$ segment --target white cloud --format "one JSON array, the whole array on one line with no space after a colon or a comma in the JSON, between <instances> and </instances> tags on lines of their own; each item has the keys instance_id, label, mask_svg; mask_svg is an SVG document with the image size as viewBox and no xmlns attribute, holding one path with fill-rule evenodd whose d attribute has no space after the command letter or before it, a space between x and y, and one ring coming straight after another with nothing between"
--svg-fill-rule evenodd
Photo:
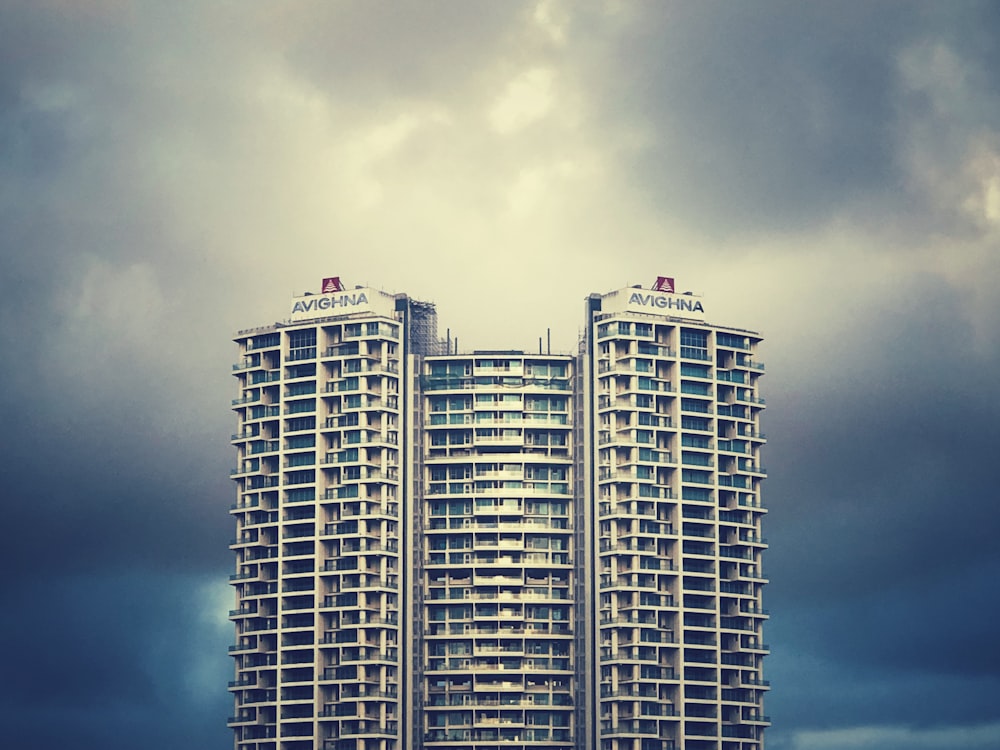
<instances>
[{"instance_id":1,"label":"white cloud","mask_svg":"<svg viewBox=\"0 0 1000 750\"><path fill-rule=\"evenodd\" d=\"M545 117L552 110L555 94L554 89L555 75L553 70L543 67L537 67L520 74L508 83L507 87L494 103L490 111L489 117L492 127L501 135L510 135Z\"/></svg>"}]
</instances>

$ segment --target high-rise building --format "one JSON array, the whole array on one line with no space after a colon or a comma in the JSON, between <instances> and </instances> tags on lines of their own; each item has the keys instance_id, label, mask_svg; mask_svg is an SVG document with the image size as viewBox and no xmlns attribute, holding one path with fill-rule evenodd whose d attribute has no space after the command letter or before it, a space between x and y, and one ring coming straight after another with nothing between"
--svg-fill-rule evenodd
<instances>
[{"instance_id":1,"label":"high-rise building","mask_svg":"<svg viewBox=\"0 0 1000 750\"><path fill-rule=\"evenodd\" d=\"M587 298L585 334L575 355L510 351L459 352L438 337L434 306L367 287L345 291L337 279L324 280L322 293L295 298L288 321L239 333L235 483L236 627L233 731L235 750L398 750L444 748L542 748L586 750L762 750L767 717L763 716L762 553L761 450L758 334L708 323L701 298L672 293L672 280L660 277L652 290L629 288Z\"/></svg>"}]
</instances>

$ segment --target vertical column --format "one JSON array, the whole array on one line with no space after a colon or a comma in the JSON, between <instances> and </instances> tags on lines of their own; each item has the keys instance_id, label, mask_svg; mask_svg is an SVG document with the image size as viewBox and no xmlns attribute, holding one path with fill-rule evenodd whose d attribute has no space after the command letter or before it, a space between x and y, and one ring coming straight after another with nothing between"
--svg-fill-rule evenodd
<instances>
[{"instance_id":1,"label":"vertical column","mask_svg":"<svg viewBox=\"0 0 1000 750\"><path fill-rule=\"evenodd\" d=\"M321 365L323 418L317 442L322 453L320 510L319 587L321 594L319 659L322 670L318 688L322 708L319 735L330 750L388 749L400 747L400 682L401 676L399 607L402 597L400 567L401 510L400 505L400 366L402 350L399 324L386 318L324 325Z\"/></svg>"},{"instance_id":2,"label":"vertical column","mask_svg":"<svg viewBox=\"0 0 1000 750\"><path fill-rule=\"evenodd\" d=\"M239 336L240 359L233 368L238 384L238 394L232 403L238 419L237 432L232 436L237 452L237 466L232 473L236 486L236 501L231 510L236 526L236 536L231 543L236 559L236 572L229 578L234 587L236 606L230 613L236 632L236 643L229 648L235 662L235 679L229 684L234 696L234 715L229 722L234 731L234 747L244 750L274 750L277 736L278 662L277 632L278 628L279 483L280 407L280 335L274 331Z\"/></svg>"},{"instance_id":3,"label":"vertical column","mask_svg":"<svg viewBox=\"0 0 1000 750\"><path fill-rule=\"evenodd\" d=\"M675 433L674 356L668 344L671 329L625 318L609 317L592 326L592 356L596 358L596 496L599 539L599 655L601 674L600 727L602 748L639 750L672 748L679 735L677 707L680 700L679 687L677 528Z\"/></svg>"}]
</instances>

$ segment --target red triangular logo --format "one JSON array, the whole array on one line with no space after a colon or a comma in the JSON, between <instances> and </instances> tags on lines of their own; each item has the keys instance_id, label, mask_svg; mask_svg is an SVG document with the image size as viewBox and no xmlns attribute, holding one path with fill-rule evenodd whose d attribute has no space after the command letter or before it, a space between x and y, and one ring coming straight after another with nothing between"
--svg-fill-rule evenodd
<instances>
[{"instance_id":1,"label":"red triangular logo","mask_svg":"<svg viewBox=\"0 0 1000 750\"><path fill-rule=\"evenodd\" d=\"M661 292L674 293L674 279L671 277L666 277L658 276L652 290Z\"/></svg>"}]
</instances>

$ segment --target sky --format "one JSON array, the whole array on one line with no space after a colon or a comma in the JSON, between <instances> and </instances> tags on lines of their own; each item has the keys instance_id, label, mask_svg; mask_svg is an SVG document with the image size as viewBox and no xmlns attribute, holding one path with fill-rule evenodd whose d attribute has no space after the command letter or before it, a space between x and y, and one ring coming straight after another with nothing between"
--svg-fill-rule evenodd
<instances>
[{"instance_id":1,"label":"sky","mask_svg":"<svg viewBox=\"0 0 1000 750\"><path fill-rule=\"evenodd\" d=\"M0 503L7 532L0 550L0 641L6 645L0 690L0 724L8 747L96 749L206 750L230 746L228 589L233 415L235 331L285 318L289 300L329 275L430 301L462 348L533 348L550 327L554 351L574 350L587 295L668 276L702 296L714 322L759 330L765 337L767 555L769 750L997 750L1000 746L1000 492L994 472L1000 441L1000 39L1000 5L994 2L740 2L163 2L0 0Z\"/></svg>"}]
</instances>

